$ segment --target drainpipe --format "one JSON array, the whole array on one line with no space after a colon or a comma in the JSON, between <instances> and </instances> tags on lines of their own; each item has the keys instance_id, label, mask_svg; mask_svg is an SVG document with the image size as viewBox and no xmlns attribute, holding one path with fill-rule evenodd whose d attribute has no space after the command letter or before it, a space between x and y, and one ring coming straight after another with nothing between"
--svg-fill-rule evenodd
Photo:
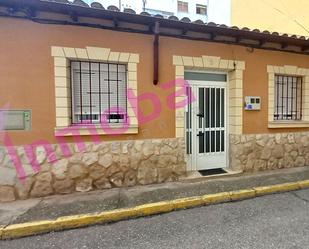
<instances>
[{"instance_id":1,"label":"drainpipe","mask_svg":"<svg viewBox=\"0 0 309 249\"><path fill-rule=\"evenodd\" d=\"M154 65L153 84L156 85L158 84L159 78L159 22L157 22L155 23L154 32L154 41L153 45L154 45L153 49L154 49L153 53Z\"/></svg>"}]
</instances>

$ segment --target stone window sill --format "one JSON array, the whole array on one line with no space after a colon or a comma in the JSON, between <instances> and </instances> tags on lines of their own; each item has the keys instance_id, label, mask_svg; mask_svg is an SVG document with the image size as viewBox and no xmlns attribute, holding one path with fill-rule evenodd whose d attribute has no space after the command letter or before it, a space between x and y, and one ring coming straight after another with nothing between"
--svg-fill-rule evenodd
<instances>
[{"instance_id":1,"label":"stone window sill","mask_svg":"<svg viewBox=\"0 0 309 249\"><path fill-rule=\"evenodd\" d=\"M138 132L138 125L131 125L127 128L122 130L123 126L122 124L112 124L114 125L110 125L111 132L107 131L104 129L99 125L94 125L93 128L82 127L78 126L58 127L55 128L55 136L58 137L80 136L99 135L111 135L132 134L137 134Z\"/></svg>"},{"instance_id":2,"label":"stone window sill","mask_svg":"<svg viewBox=\"0 0 309 249\"><path fill-rule=\"evenodd\" d=\"M307 121L273 121L268 123L268 128L304 128L309 127L309 122Z\"/></svg>"}]
</instances>

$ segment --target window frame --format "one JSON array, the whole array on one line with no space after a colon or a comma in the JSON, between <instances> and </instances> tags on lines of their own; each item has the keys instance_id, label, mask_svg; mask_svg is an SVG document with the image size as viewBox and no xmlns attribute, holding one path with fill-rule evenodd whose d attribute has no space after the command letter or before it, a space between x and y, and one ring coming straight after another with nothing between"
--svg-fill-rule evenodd
<instances>
[{"instance_id":1,"label":"window frame","mask_svg":"<svg viewBox=\"0 0 309 249\"><path fill-rule=\"evenodd\" d=\"M96 133L102 135L114 133L112 134L138 134L138 124L137 85L137 76L139 60L139 54L135 53L121 52L115 52L108 48L92 47L78 48L51 46L51 55L54 60L55 101L55 136L69 136L92 135L94 128ZM97 62L127 64L127 88L130 92L130 94L127 98L127 114L129 121L125 127L123 123L110 123L106 129L102 124L93 124L89 129L89 124L81 125L72 125L72 108L71 77L70 60L80 60Z\"/></svg>"},{"instance_id":2,"label":"window frame","mask_svg":"<svg viewBox=\"0 0 309 249\"><path fill-rule=\"evenodd\" d=\"M275 65L267 65L268 81L268 129L287 128L305 128L309 127L309 68L302 68L292 65L277 66ZM291 76L298 77L302 78L302 118L301 120L274 120L275 108L275 76L277 75Z\"/></svg>"},{"instance_id":3,"label":"window frame","mask_svg":"<svg viewBox=\"0 0 309 249\"><path fill-rule=\"evenodd\" d=\"M177 12L185 13L189 13L189 2L181 1L178 0L177 3ZM180 3L182 8L184 7L182 6L186 6L187 11L186 9L186 11L182 10L180 10Z\"/></svg>"},{"instance_id":4,"label":"window frame","mask_svg":"<svg viewBox=\"0 0 309 249\"><path fill-rule=\"evenodd\" d=\"M274 107L274 121L302 121L302 89L303 77L293 75L289 75L275 74L275 91L274 98L275 96ZM295 88L295 94L296 100L289 101L290 97L294 98L294 90ZM290 96L289 90L293 91L292 92L292 96ZM296 88L293 87L295 83ZM289 118L290 114L292 117ZM296 115L294 119L293 116ZM281 112L278 110L281 109ZM281 105L279 104L281 101ZM280 117L281 114L281 119Z\"/></svg>"},{"instance_id":5,"label":"window frame","mask_svg":"<svg viewBox=\"0 0 309 249\"><path fill-rule=\"evenodd\" d=\"M207 10L207 5L200 4L196 4L196 14L203 16L207 16L208 13L207 12L208 8ZM198 14L198 10L197 12L198 8L203 9L205 9L205 14L199 13Z\"/></svg>"},{"instance_id":6,"label":"window frame","mask_svg":"<svg viewBox=\"0 0 309 249\"><path fill-rule=\"evenodd\" d=\"M88 123L95 124L106 124L123 123L127 123L128 107L128 102L127 104L128 97L127 93L128 85L128 78L127 76L128 72L128 68L127 64L123 63L105 62L96 61L74 60L70 60L71 80L70 78L71 94L71 124L74 125L82 125L86 123L81 120L80 122L76 122L74 121L75 110L76 107L74 103L76 101L75 99L74 92L75 84L73 81L73 70L72 63L80 63L80 67L82 62L83 63L94 64L99 64L98 71L99 69L99 73L104 72L101 69L102 64L107 64L109 69L111 64L112 65L117 65L117 75L118 73L118 66L124 66L125 68L124 72L125 74L125 113L116 113L118 114L124 115L125 117L123 118L124 122L119 122L120 119L116 122L103 122L101 118L102 118L102 115L106 113L106 110L101 110L102 102L101 97L99 97L100 106L99 109L99 122L95 122L94 120L90 120ZM91 112L93 111L92 107L90 107L90 115L96 115L96 113ZM101 88L104 82L99 81L98 84L99 84L99 88ZM108 112L110 109L115 107L110 106L110 103L107 105L109 105ZM118 103L118 89L118 85L117 88L117 101ZM82 106L80 115L84 115L82 112L83 107ZM93 83L93 81L89 81L90 85L90 87ZM108 84L108 87L110 87L111 80ZM111 115L116 114L114 113L109 113L109 115ZM89 70L91 70L91 66L89 66ZM91 99L89 103L91 103L93 99ZM119 102L118 105L117 109L118 107L119 109ZM109 102L110 102L110 96L109 98ZM90 99L91 95L90 93ZM117 78L118 80L118 75Z\"/></svg>"}]
</instances>

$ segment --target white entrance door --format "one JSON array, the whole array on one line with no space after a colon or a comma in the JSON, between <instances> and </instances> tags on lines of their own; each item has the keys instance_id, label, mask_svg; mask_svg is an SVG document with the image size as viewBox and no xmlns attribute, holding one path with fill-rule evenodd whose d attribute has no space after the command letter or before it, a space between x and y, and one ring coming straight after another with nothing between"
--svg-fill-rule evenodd
<instances>
[{"instance_id":1,"label":"white entrance door","mask_svg":"<svg viewBox=\"0 0 309 249\"><path fill-rule=\"evenodd\" d=\"M196 81L189 81L191 92L196 99L188 106L186 116L186 130L187 152L191 158L191 170L203 170L227 167L227 137L226 92L226 82Z\"/></svg>"}]
</instances>

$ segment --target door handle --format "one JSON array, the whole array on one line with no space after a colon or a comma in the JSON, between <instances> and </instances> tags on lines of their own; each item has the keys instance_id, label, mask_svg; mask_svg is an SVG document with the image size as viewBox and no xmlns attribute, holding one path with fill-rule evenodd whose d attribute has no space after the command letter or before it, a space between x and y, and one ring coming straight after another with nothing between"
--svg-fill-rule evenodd
<instances>
[{"instance_id":1,"label":"door handle","mask_svg":"<svg viewBox=\"0 0 309 249\"><path fill-rule=\"evenodd\" d=\"M204 133L202 132L200 132L196 135L199 137L204 135Z\"/></svg>"},{"instance_id":2,"label":"door handle","mask_svg":"<svg viewBox=\"0 0 309 249\"><path fill-rule=\"evenodd\" d=\"M201 118L204 118L204 113L198 113L197 116Z\"/></svg>"}]
</instances>

